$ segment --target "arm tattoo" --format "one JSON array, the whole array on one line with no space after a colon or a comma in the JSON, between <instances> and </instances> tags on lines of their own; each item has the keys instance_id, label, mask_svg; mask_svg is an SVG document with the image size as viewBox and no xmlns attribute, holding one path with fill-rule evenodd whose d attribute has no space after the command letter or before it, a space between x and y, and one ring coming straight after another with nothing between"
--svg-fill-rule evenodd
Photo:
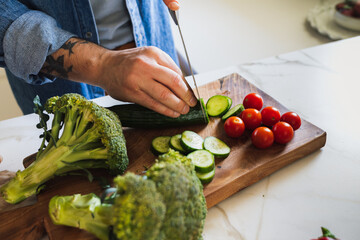
<instances>
[{"instance_id":1,"label":"arm tattoo","mask_svg":"<svg viewBox=\"0 0 360 240\"><path fill-rule=\"evenodd\" d=\"M56 59L50 55L46 58L46 63L47 65L42 69L47 72L45 73L51 74L52 72L56 72L61 76L59 77L68 78L68 73L72 71L72 69L73 65L72 65L66 69L65 70L64 63L64 55L59 56L57 59Z\"/></svg>"},{"instance_id":2,"label":"arm tattoo","mask_svg":"<svg viewBox=\"0 0 360 240\"><path fill-rule=\"evenodd\" d=\"M90 42L82 40L77 40L73 42L70 39L69 41L65 43L65 44L61 46L61 49L68 50L69 52L69 56L74 53L73 51L73 47L77 44L86 44Z\"/></svg>"},{"instance_id":3,"label":"arm tattoo","mask_svg":"<svg viewBox=\"0 0 360 240\"><path fill-rule=\"evenodd\" d=\"M45 65L43 68L43 71L48 74L54 73L54 72L58 73L60 77L64 78L68 78L68 73L72 72L73 65L70 66L66 69L64 62L65 56L65 54L59 56L55 59L52 55L50 55L46 58ZM85 40L69 40L69 41L62 45L60 49L64 49L64 50L68 51L68 56L70 57L74 53L73 49L75 45L80 44L88 44L89 42Z\"/></svg>"}]
</instances>

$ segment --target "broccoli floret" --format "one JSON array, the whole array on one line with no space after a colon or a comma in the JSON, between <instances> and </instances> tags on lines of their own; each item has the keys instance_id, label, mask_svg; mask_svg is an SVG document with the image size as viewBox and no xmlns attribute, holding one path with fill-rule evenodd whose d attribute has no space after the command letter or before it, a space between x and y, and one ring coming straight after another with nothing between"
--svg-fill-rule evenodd
<instances>
[{"instance_id":1,"label":"broccoli floret","mask_svg":"<svg viewBox=\"0 0 360 240\"><path fill-rule=\"evenodd\" d=\"M165 214L165 206L163 203L162 197L156 190L155 184L143 177L129 173L124 176L119 176L114 179L116 189L116 196L112 203L101 203L100 198L93 193L85 195L76 194L72 196L56 196L52 198L49 204L49 213L51 218L54 223L78 228L88 231L103 240L112 239L156 239Z\"/></svg>"},{"instance_id":2,"label":"broccoli floret","mask_svg":"<svg viewBox=\"0 0 360 240\"><path fill-rule=\"evenodd\" d=\"M92 233L102 240L115 239L125 240L130 239L164 240L168 239L177 240L200 240L207 211L201 182L196 177L191 160L171 150L168 154L162 155L159 159L147 172L145 176L139 176L129 172L123 176L119 176L114 179L116 191L110 201L101 202L94 194L57 197L52 198L49 205L49 212L53 223L80 228Z\"/></svg>"},{"instance_id":3,"label":"broccoli floret","mask_svg":"<svg viewBox=\"0 0 360 240\"><path fill-rule=\"evenodd\" d=\"M60 175L75 170L93 168L108 168L112 174L121 174L127 169L128 161L125 139L122 132L122 127L118 118L115 114L78 94L66 94L60 97L53 97L48 99L44 107L49 114L53 114L51 129L47 130L46 122L49 118L42 110L39 100L35 101L36 111L40 117L40 127L44 128L43 141L37 154L36 159L29 167L22 171L18 171L13 179L0 188L0 191L5 200L10 203L17 203L32 195L37 194L43 187L45 182L57 175Z\"/></svg>"},{"instance_id":4,"label":"broccoli floret","mask_svg":"<svg viewBox=\"0 0 360 240\"><path fill-rule=\"evenodd\" d=\"M195 172L194 167L190 159L171 149L169 152L160 156L157 163L156 163L147 171L146 176L151 180L155 182L157 189L162 195L166 204L166 215L160 232L161 234L159 239L185 239L192 239L196 240L201 239L201 236L207 211L205 198L203 192L203 187Z\"/></svg>"}]
</instances>

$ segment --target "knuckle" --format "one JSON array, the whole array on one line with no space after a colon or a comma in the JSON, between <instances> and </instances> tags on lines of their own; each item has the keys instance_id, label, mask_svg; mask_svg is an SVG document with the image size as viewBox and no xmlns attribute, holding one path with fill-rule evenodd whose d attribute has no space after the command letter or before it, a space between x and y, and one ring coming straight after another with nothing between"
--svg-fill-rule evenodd
<instances>
[{"instance_id":1,"label":"knuckle","mask_svg":"<svg viewBox=\"0 0 360 240\"><path fill-rule=\"evenodd\" d=\"M174 86L174 87L178 88L182 88L183 86L183 81L180 75L178 74L174 74L173 78L172 79L172 83Z\"/></svg>"},{"instance_id":2,"label":"knuckle","mask_svg":"<svg viewBox=\"0 0 360 240\"><path fill-rule=\"evenodd\" d=\"M166 101L168 100L170 96L170 92L166 89L162 90L159 92L159 95L160 101Z\"/></svg>"}]
</instances>

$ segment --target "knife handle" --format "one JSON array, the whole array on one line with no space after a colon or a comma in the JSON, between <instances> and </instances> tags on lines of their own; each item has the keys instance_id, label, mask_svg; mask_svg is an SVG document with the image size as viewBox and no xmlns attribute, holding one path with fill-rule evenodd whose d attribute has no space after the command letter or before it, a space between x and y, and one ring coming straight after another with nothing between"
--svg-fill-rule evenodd
<instances>
[{"instance_id":1,"label":"knife handle","mask_svg":"<svg viewBox=\"0 0 360 240\"><path fill-rule=\"evenodd\" d=\"M176 25L178 25L178 11L174 11L170 9L168 9L171 17Z\"/></svg>"}]
</instances>

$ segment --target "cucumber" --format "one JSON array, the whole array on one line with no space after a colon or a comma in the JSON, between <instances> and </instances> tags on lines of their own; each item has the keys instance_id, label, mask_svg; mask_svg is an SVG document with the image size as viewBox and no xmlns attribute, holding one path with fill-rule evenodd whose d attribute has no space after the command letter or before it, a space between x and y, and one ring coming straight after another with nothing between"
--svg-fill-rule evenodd
<instances>
[{"instance_id":1,"label":"cucumber","mask_svg":"<svg viewBox=\"0 0 360 240\"><path fill-rule=\"evenodd\" d=\"M201 98L198 102L196 106L190 108L189 112L187 114L179 116L178 118L173 118L165 116L154 111L144 107L137 104L124 104L108 107L108 109L114 112L119 118L123 127L142 128L153 128L176 127L185 126L199 124L207 124L209 121L209 119L203 99ZM203 116L202 105L205 112L205 116Z\"/></svg>"},{"instance_id":2,"label":"cucumber","mask_svg":"<svg viewBox=\"0 0 360 240\"><path fill-rule=\"evenodd\" d=\"M240 114L245 108L244 108L243 104L238 104L236 105L225 113L222 117L222 120L226 120L228 118L232 116L236 116Z\"/></svg>"},{"instance_id":3,"label":"cucumber","mask_svg":"<svg viewBox=\"0 0 360 240\"><path fill-rule=\"evenodd\" d=\"M169 142L171 148L175 150L180 152L181 153L185 153L186 151L181 145L181 141L180 143L181 138L181 134L177 134L173 136L172 136L170 140L170 144Z\"/></svg>"},{"instance_id":4,"label":"cucumber","mask_svg":"<svg viewBox=\"0 0 360 240\"><path fill-rule=\"evenodd\" d=\"M215 137L211 136L210 137L206 137L204 141L203 148L214 154L215 157L225 158L226 157L230 154L230 147L227 145L221 140Z\"/></svg>"},{"instance_id":5,"label":"cucumber","mask_svg":"<svg viewBox=\"0 0 360 240\"><path fill-rule=\"evenodd\" d=\"M206 150L197 150L193 152L192 152L187 155L187 157L191 159L195 167L195 171L199 173L207 173L213 170L215 166L215 159L213 154Z\"/></svg>"},{"instance_id":6,"label":"cucumber","mask_svg":"<svg viewBox=\"0 0 360 240\"><path fill-rule=\"evenodd\" d=\"M204 141L202 137L196 133L192 131L187 130L182 133L180 141L181 145L186 151L187 152L195 151L196 150L203 149L203 143Z\"/></svg>"},{"instance_id":7,"label":"cucumber","mask_svg":"<svg viewBox=\"0 0 360 240\"><path fill-rule=\"evenodd\" d=\"M207 173L201 173L197 172L196 174L197 176L203 184L205 184L210 183L213 179L215 175L215 167L213 170Z\"/></svg>"},{"instance_id":8,"label":"cucumber","mask_svg":"<svg viewBox=\"0 0 360 240\"><path fill-rule=\"evenodd\" d=\"M222 116L224 114L229 110L232 104L232 99L229 97L221 95L215 95L211 97L210 97L207 102L206 105L206 110L209 116L216 117Z\"/></svg>"},{"instance_id":9,"label":"cucumber","mask_svg":"<svg viewBox=\"0 0 360 240\"><path fill-rule=\"evenodd\" d=\"M168 152L170 147L169 144L171 137L169 136L161 136L157 137L152 140L151 147L152 150L155 155L160 155Z\"/></svg>"}]
</instances>

